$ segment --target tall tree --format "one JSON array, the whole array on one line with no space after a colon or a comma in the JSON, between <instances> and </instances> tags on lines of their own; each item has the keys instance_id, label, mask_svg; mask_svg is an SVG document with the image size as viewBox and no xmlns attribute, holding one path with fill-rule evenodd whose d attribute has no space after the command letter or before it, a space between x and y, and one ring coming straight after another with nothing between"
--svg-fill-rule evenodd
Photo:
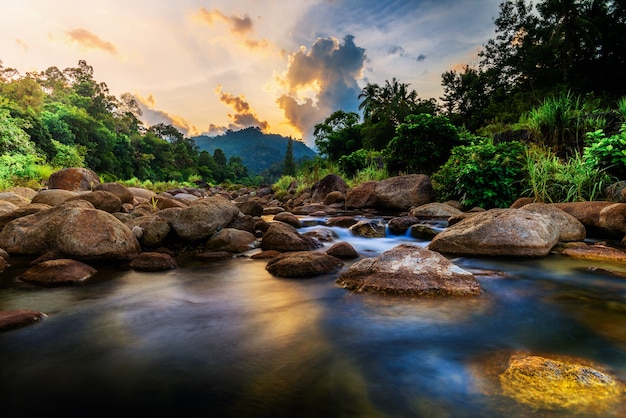
<instances>
[{"instance_id":1,"label":"tall tree","mask_svg":"<svg viewBox=\"0 0 626 418\"><path fill-rule=\"evenodd\" d=\"M286 149L285 156L283 164L283 175L289 175L293 176L296 172L296 164L294 159L293 146L293 139L289 138Z\"/></svg>"}]
</instances>

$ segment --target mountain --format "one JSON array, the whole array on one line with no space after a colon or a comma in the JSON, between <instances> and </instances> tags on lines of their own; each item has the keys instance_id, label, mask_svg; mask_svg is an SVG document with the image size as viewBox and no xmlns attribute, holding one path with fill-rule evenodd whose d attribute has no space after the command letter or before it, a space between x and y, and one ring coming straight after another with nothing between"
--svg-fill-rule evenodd
<instances>
[{"instance_id":1,"label":"mountain","mask_svg":"<svg viewBox=\"0 0 626 418\"><path fill-rule=\"evenodd\" d=\"M237 131L228 131L222 135L211 137L204 135L192 137L200 151L207 150L212 156L216 148L221 148L227 158L234 156L239 156L251 174L258 174L274 164L283 163L289 138L274 134L264 134L259 128L251 127ZM293 145L294 160L298 162L302 159L312 159L318 154L301 142L294 140Z\"/></svg>"}]
</instances>

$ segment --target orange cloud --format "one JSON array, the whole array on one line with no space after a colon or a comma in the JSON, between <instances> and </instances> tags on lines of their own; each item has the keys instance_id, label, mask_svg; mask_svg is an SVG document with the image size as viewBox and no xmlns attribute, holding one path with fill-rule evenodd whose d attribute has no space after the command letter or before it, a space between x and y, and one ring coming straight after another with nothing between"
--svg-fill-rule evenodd
<instances>
[{"instance_id":1,"label":"orange cloud","mask_svg":"<svg viewBox=\"0 0 626 418\"><path fill-rule=\"evenodd\" d=\"M140 119L149 126L155 125L159 123L170 124L188 136L192 136L199 135L200 131L195 126L185 119L179 116L170 114L161 110L155 109L156 101L151 93L147 98L137 95L134 96L142 113Z\"/></svg>"},{"instance_id":2,"label":"orange cloud","mask_svg":"<svg viewBox=\"0 0 626 418\"><path fill-rule=\"evenodd\" d=\"M220 130L224 131L227 129L238 130L250 127L259 127L262 131L266 132L270 127L268 122L260 120L249 104L242 95L236 96L222 91L222 86L220 85L215 89L215 93L218 94L220 101L234 109L236 113L234 114L228 114L229 119L231 119L231 123L226 127L220 127L213 125L210 126L210 131Z\"/></svg>"},{"instance_id":3,"label":"orange cloud","mask_svg":"<svg viewBox=\"0 0 626 418\"><path fill-rule=\"evenodd\" d=\"M109 53L113 55L117 55L117 49L114 44L103 40L99 37L93 33L85 29L80 28L72 30L66 32L68 38L71 42L75 42L87 49L99 49Z\"/></svg>"},{"instance_id":4,"label":"orange cloud","mask_svg":"<svg viewBox=\"0 0 626 418\"><path fill-rule=\"evenodd\" d=\"M16 44L20 46L24 51L27 51L29 47L27 43L21 39L17 38L18 39L15 39Z\"/></svg>"},{"instance_id":5,"label":"orange cloud","mask_svg":"<svg viewBox=\"0 0 626 418\"><path fill-rule=\"evenodd\" d=\"M242 17L235 15L228 16L216 9L209 11L202 6L197 12L191 15L192 20L200 21L206 23L211 26L215 26L217 21L224 23L229 27L231 32L241 40L241 45L245 46L249 49L268 49L273 45L266 39L257 40L249 37L249 34L252 33L254 28L252 19L247 14Z\"/></svg>"}]
</instances>

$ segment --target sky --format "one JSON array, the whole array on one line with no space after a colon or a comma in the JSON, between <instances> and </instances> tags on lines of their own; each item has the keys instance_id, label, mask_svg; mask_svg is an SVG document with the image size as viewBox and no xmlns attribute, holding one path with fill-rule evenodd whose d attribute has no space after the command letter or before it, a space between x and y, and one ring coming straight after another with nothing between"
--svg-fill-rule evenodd
<instances>
[{"instance_id":1,"label":"sky","mask_svg":"<svg viewBox=\"0 0 626 418\"><path fill-rule=\"evenodd\" d=\"M77 66L81 59L94 68L94 79L107 85L111 94L120 97L124 92L134 95L142 111L141 121L148 126L158 123L172 124L187 136L223 134L228 128L235 131L255 125L264 131L299 139L314 147L313 128L337 110L358 111L358 95L369 82L383 85L394 78L415 90L421 99L440 98L443 94L441 74L474 63L481 46L495 36L494 23L502 0L118 0L0 0L0 60L3 67L17 69L20 74L55 67L61 70Z\"/></svg>"}]
</instances>

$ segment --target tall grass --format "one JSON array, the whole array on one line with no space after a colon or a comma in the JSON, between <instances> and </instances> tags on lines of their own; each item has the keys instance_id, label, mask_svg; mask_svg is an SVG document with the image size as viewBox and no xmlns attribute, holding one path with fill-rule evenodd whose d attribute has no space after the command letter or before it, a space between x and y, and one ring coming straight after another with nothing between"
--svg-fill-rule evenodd
<instances>
[{"instance_id":1,"label":"tall grass","mask_svg":"<svg viewBox=\"0 0 626 418\"><path fill-rule=\"evenodd\" d=\"M524 195L533 197L536 201L550 203L595 200L601 199L603 189L610 184L612 179L605 171L597 169L584 161L583 157L578 153L566 160L561 159L548 148L534 146L527 149L526 158L527 185Z\"/></svg>"}]
</instances>

